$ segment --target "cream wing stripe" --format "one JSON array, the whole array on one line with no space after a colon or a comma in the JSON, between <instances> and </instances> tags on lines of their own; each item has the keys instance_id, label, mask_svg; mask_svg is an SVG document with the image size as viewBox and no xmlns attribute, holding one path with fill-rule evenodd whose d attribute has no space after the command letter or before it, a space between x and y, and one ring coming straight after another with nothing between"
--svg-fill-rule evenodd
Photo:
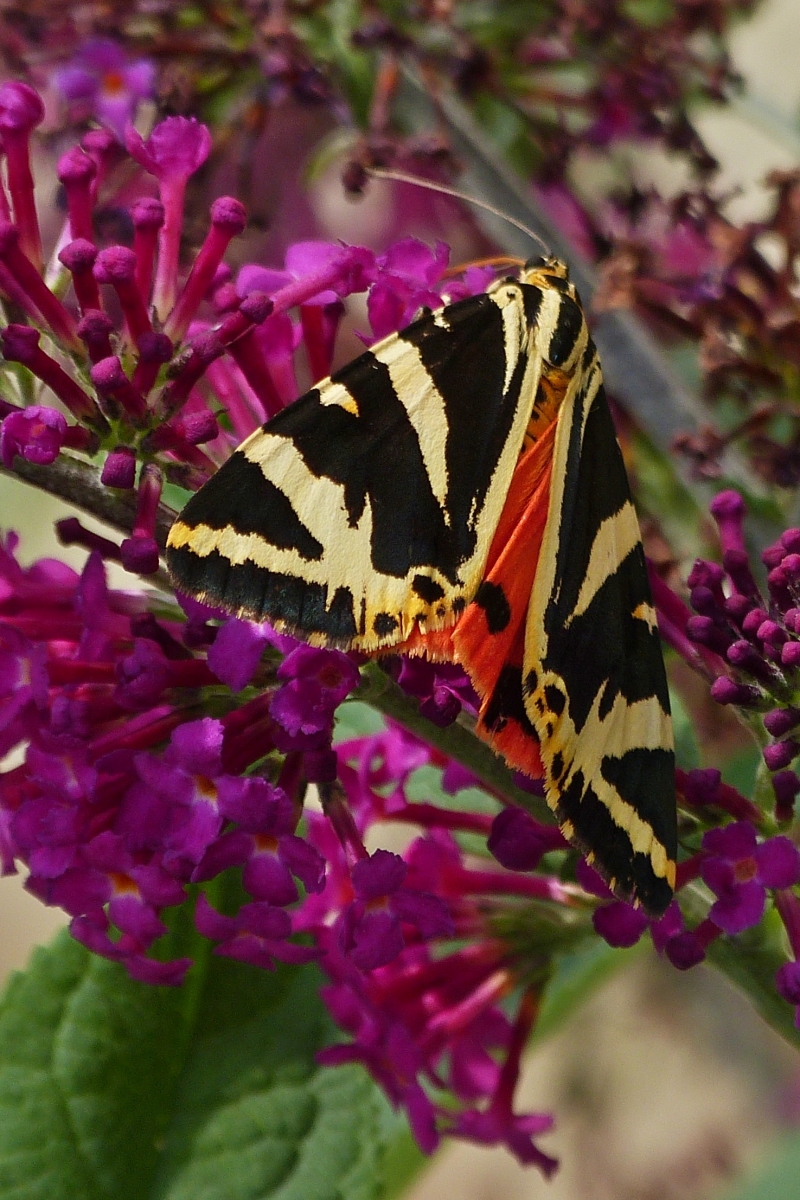
<instances>
[{"instance_id":1,"label":"cream wing stripe","mask_svg":"<svg viewBox=\"0 0 800 1200\"><path fill-rule=\"evenodd\" d=\"M583 614L608 578L614 574L621 563L640 541L641 537L636 513L631 502L627 500L622 508L601 523L594 538L586 573L575 607L566 622L567 627L574 618Z\"/></svg>"},{"instance_id":2,"label":"cream wing stripe","mask_svg":"<svg viewBox=\"0 0 800 1200\"><path fill-rule=\"evenodd\" d=\"M568 714L561 720L555 738L569 766L566 775L559 780L558 793L568 788L570 782L579 772L606 807L615 823L628 833L633 850L649 855L655 874L667 878L672 868L665 848L655 836L652 828L602 775L603 759L622 759L629 751L638 749L665 750L672 747L671 721L655 696L631 703L618 693L611 709L603 719L598 715L603 688L595 698L586 721L578 735ZM558 807L556 795L552 807Z\"/></svg>"},{"instance_id":3,"label":"cream wing stripe","mask_svg":"<svg viewBox=\"0 0 800 1200\"><path fill-rule=\"evenodd\" d=\"M341 383L329 380L318 387L320 404L326 406L337 405L358 416L358 407L355 399L348 389Z\"/></svg>"},{"instance_id":4,"label":"cream wing stripe","mask_svg":"<svg viewBox=\"0 0 800 1200\"><path fill-rule=\"evenodd\" d=\"M375 357L387 367L394 390L401 402L415 431L433 492L442 509L445 520L449 524L449 517L446 507L448 480L446 449L449 429L444 400L423 364L418 349L412 344L399 337L375 350Z\"/></svg>"}]
</instances>

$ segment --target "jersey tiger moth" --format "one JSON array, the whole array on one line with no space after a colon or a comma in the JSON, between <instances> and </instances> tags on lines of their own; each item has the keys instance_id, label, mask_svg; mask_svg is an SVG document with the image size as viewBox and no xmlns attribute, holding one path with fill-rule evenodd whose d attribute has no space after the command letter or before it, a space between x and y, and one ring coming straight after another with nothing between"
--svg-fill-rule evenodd
<instances>
[{"instance_id":1,"label":"jersey tiger moth","mask_svg":"<svg viewBox=\"0 0 800 1200\"><path fill-rule=\"evenodd\" d=\"M672 739L667 683L639 528L603 385L600 365L577 293L561 260L549 257L528 262L518 278L499 279L486 292L422 315L319 384L252 434L187 505L169 533L167 563L176 585L186 593L243 617L272 624L317 644L374 653L413 653L462 664L482 701L476 730L512 765L535 778L544 776L546 797L564 833L619 895L658 917L669 904L674 886L677 832Z\"/></svg>"}]
</instances>

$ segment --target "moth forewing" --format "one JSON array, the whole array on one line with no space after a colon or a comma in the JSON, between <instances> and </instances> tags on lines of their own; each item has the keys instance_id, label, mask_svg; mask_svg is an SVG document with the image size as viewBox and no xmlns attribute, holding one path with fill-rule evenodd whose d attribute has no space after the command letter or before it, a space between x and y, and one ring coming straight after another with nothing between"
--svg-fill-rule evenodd
<instances>
[{"instance_id":1,"label":"moth forewing","mask_svg":"<svg viewBox=\"0 0 800 1200\"><path fill-rule=\"evenodd\" d=\"M529 422L541 371L541 358L520 282L500 281L487 292L426 315L399 334L390 335L251 435L184 510L168 536L168 564L180 587L253 620L267 620L316 644L342 646L372 652L399 644L418 628L427 633L451 626L476 593ZM459 372L458 360L472 355L471 370ZM268 519L280 507L284 519ZM251 514L264 513L261 525Z\"/></svg>"},{"instance_id":2,"label":"moth forewing","mask_svg":"<svg viewBox=\"0 0 800 1200\"><path fill-rule=\"evenodd\" d=\"M547 801L558 816L566 836L582 849L616 893L659 916L669 902L675 882L676 827L671 728L667 687L639 529L595 354L590 346L559 410L547 522L526 621L524 672L525 708L540 738Z\"/></svg>"},{"instance_id":3,"label":"moth forewing","mask_svg":"<svg viewBox=\"0 0 800 1200\"><path fill-rule=\"evenodd\" d=\"M657 916L669 903L675 876L676 825L671 728L666 680L635 510L583 311L564 264L552 258L528 265L518 280L500 279L485 292L425 314L401 332L384 339L253 433L187 506L169 534L167 562L179 588L212 604L295 633L313 643L378 653L413 639L408 649L461 662L482 699L478 731L514 764L535 774L544 765L546 797L566 834L617 892ZM439 634L455 625L452 639Z\"/></svg>"}]
</instances>

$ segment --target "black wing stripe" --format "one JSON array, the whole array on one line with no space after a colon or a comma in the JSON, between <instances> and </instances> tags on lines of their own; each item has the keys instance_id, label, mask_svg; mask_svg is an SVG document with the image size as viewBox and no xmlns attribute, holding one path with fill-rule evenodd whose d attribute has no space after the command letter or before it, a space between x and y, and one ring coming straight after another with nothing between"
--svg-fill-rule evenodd
<instances>
[{"instance_id":1,"label":"black wing stripe","mask_svg":"<svg viewBox=\"0 0 800 1200\"><path fill-rule=\"evenodd\" d=\"M298 517L289 499L282 490L266 478L258 465L249 461L241 451L236 451L226 463L224 478L219 473L189 501L182 514L182 521L193 526L202 525L218 531L233 525L238 533L255 535L277 548L296 550L301 557L309 561L320 560L324 548Z\"/></svg>"},{"instance_id":2,"label":"black wing stripe","mask_svg":"<svg viewBox=\"0 0 800 1200\"><path fill-rule=\"evenodd\" d=\"M672 888L666 879L654 872L649 854L632 851L630 840L615 822L607 805L600 800L592 786L579 774L574 776L562 793L558 814L564 832L587 856L588 860L601 872L618 894L640 898L652 912L664 912L672 897ZM668 770L673 773L671 761Z\"/></svg>"},{"instance_id":3,"label":"black wing stripe","mask_svg":"<svg viewBox=\"0 0 800 1200\"><path fill-rule=\"evenodd\" d=\"M400 335L393 335L319 385L252 435L187 507L169 535L168 565L183 586L191 555L208 562L206 595L256 619L268 618L302 630L300 589L307 584L313 621L308 630L342 641L343 617L325 618L325 605L352 600L349 623L361 648L376 649L404 639L417 621L429 630L452 623L476 590L531 413L525 411L536 394L540 359L530 353L530 336L520 284L505 283L488 294L473 297L421 318ZM224 576L214 556L229 560L230 578ZM282 596L280 578L289 580L290 601ZM443 599L425 601L424 592Z\"/></svg>"},{"instance_id":4,"label":"black wing stripe","mask_svg":"<svg viewBox=\"0 0 800 1200\"><path fill-rule=\"evenodd\" d=\"M594 353L559 414L551 504L526 630L525 677L526 708L541 737L547 799L563 823L566 835L593 852L593 862L621 895L639 900L654 915L662 912L671 895L677 842L673 762L667 685L641 543L627 479Z\"/></svg>"},{"instance_id":5,"label":"black wing stripe","mask_svg":"<svg viewBox=\"0 0 800 1200\"><path fill-rule=\"evenodd\" d=\"M447 480L446 509L457 553L466 559L474 550L476 518L482 509L494 471L511 432L518 410L522 382L529 359L522 352L525 335L524 309L518 304L509 306L508 320L516 325L516 346L507 344L504 311L486 294L458 301L447 309L446 325L427 319L417 321L400 335L401 342L413 345L443 407L444 455ZM514 284L515 295L519 295L519 285Z\"/></svg>"},{"instance_id":6,"label":"black wing stripe","mask_svg":"<svg viewBox=\"0 0 800 1200\"><path fill-rule=\"evenodd\" d=\"M310 584L302 578L270 572L250 561L234 565L224 554L214 551L202 558L187 548L171 548L169 556L170 568L184 591L213 605L218 605L245 617L256 613L303 633L313 641L316 634L327 644L347 646L361 631L356 626L352 593L344 588L337 588L332 597L324 584Z\"/></svg>"}]
</instances>

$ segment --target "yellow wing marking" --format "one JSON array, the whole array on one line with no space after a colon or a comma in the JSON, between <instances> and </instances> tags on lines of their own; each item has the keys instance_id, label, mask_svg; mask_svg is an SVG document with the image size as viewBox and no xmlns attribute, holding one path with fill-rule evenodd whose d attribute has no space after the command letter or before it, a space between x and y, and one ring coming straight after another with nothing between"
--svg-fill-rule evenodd
<instances>
[{"instance_id":1,"label":"yellow wing marking","mask_svg":"<svg viewBox=\"0 0 800 1200\"><path fill-rule=\"evenodd\" d=\"M604 691L601 687L594 699L585 723L578 735L569 713L568 704L557 720L553 735L542 741L541 754L550 777L554 761L559 754L565 767L557 780L546 787L548 805L557 811L561 793L567 790L573 778L579 773L608 810L615 823L627 833L634 851L648 855L655 874L665 879L674 887L675 867L662 843L656 838L651 827L602 775L602 761L606 758L622 758L628 751L638 749L669 749L672 745L672 728L670 719L655 696L631 703L620 694L616 696L609 712L602 719L599 712ZM542 711L547 711L545 687L554 686L565 695L564 681L555 672L542 672L538 686L532 694L534 705L542 703Z\"/></svg>"},{"instance_id":2,"label":"yellow wing marking","mask_svg":"<svg viewBox=\"0 0 800 1200\"><path fill-rule=\"evenodd\" d=\"M641 602L632 612L633 618L644 621L652 633L658 630L658 621L655 608L651 605L645 602Z\"/></svg>"},{"instance_id":3,"label":"yellow wing marking","mask_svg":"<svg viewBox=\"0 0 800 1200\"><path fill-rule=\"evenodd\" d=\"M446 451L449 428L444 399L434 384L422 361L417 346L398 337L375 352L377 359L387 367L394 388L416 433L425 466L433 492L443 511L446 523L450 524L446 506L448 492L448 477Z\"/></svg>"},{"instance_id":4,"label":"yellow wing marking","mask_svg":"<svg viewBox=\"0 0 800 1200\"><path fill-rule=\"evenodd\" d=\"M522 355L525 362L524 376L512 423L479 508L475 500L469 518L476 542L472 556L461 564L455 582L444 577L435 567L423 564L412 567L404 577L387 576L376 570L372 562L373 516L368 498L357 525L350 524L342 485L310 471L291 438L259 428L238 449L290 502L300 522L324 549L319 559L306 559L292 547L277 547L256 533L239 533L230 525L218 530L203 524L192 527L178 520L170 532L169 545L205 557L217 552L234 567L248 562L277 576L285 576L325 588L329 606L342 588L351 594L355 627L362 631L347 644L369 652L405 640L419 623L426 631L446 628L458 619L451 609L455 599L468 602L476 594L532 413L542 369L541 347L545 344L539 322L529 327L520 284L501 282L488 291L491 300L501 309L504 334L505 384L508 388ZM448 477L446 451L449 430L444 400L426 370L416 347L396 334L373 348L373 354L385 365L416 433L433 492L447 521ZM338 405L358 416L357 403L344 383L327 380L318 385L321 405ZM418 575L427 576L442 588L443 599L427 605L411 586ZM542 310L546 331L554 329L560 306L559 294L546 289ZM392 632L376 634L372 626L376 615L393 617L398 625ZM310 635L311 643L326 644L325 634ZM433 315L437 324L447 327L446 314Z\"/></svg>"},{"instance_id":5,"label":"yellow wing marking","mask_svg":"<svg viewBox=\"0 0 800 1200\"><path fill-rule=\"evenodd\" d=\"M567 621L567 625L586 611L594 598L608 578L614 574L618 566L640 542L641 536L637 517L631 501L627 501L619 511L606 519L599 526L592 545L587 572L579 593L576 605Z\"/></svg>"},{"instance_id":6,"label":"yellow wing marking","mask_svg":"<svg viewBox=\"0 0 800 1200\"><path fill-rule=\"evenodd\" d=\"M338 405L355 416L359 415L358 406L354 396L350 392L342 383L328 380L320 384L318 388L320 404L327 406Z\"/></svg>"}]
</instances>

